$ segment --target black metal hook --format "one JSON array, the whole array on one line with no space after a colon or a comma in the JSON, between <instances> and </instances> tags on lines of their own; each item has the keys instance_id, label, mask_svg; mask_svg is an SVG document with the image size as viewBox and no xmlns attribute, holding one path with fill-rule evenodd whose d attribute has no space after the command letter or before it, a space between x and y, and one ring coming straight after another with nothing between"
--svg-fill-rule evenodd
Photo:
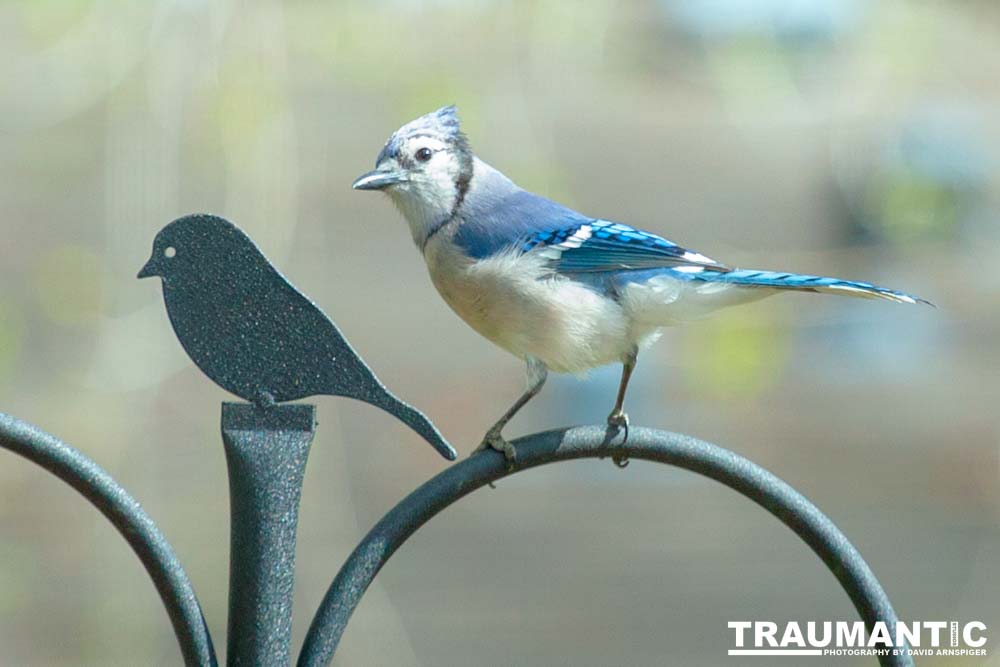
<instances>
[{"instance_id":1,"label":"black metal hook","mask_svg":"<svg viewBox=\"0 0 1000 667\"><path fill-rule=\"evenodd\" d=\"M195 593L187 576L167 540L136 500L95 462L77 450L35 427L11 416L0 413L0 446L13 452L41 466L77 490L113 524L139 558L154 583L171 621L186 665L201 667L215 667L217 661L210 635Z\"/></svg>"},{"instance_id":2,"label":"black metal hook","mask_svg":"<svg viewBox=\"0 0 1000 667\"><path fill-rule=\"evenodd\" d=\"M413 533L442 510L477 489L507 475L544 464L582 458L644 459L677 466L719 481L762 506L800 536L826 564L848 594L869 630L880 620L894 627L897 617L889 599L862 556L846 537L815 505L776 476L738 454L688 436L633 426L627 443L610 443L605 427L590 426L540 433L515 440L518 456L514 471L509 473L504 455L487 451L453 465L418 488L381 519L350 556L334 580L315 615L299 657L298 667L320 667L330 663L351 615L370 584L389 558ZM882 667L912 667L914 659L902 654L879 656Z\"/></svg>"}]
</instances>

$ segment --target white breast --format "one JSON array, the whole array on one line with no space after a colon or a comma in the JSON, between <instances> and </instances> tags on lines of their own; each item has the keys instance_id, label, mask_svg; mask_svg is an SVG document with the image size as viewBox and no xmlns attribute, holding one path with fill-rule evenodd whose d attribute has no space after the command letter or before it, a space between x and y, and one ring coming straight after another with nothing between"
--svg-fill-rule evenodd
<instances>
[{"instance_id":1,"label":"white breast","mask_svg":"<svg viewBox=\"0 0 1000 667\"><path fill-rule=\"evenodd\" d=\"M470 261L450 242L453 231L443 230L425 246L424 253L433 283L449 306L476 331L502 348L519 357L534 356L554 371L578 373L594 367L623 360L633 344L626 316L617 302L583 285L547 270L544 259L536 254L505 253L480 261Z\"/></svg>"}]
</instances>

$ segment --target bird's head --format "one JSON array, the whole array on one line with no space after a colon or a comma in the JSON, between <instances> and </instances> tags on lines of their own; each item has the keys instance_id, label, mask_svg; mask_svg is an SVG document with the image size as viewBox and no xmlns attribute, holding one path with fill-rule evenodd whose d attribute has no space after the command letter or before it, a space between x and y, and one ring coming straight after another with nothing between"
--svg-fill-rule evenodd
<instances>
[{"instance_id":1,"label":"bird's head","mask_svg":"<svg viewBox=\"0 0 1000 667\"><path fill-rule=\"evenodd\" d=\"M420 243L430 229L451 217L461 202L469 186L473 170L473 156L466 137L461 131L455 106L447 106L416 119L404 125L391 135L376 160L376 168L356 179L352 188L360 190L382 190L387 193L409 222L415 239Z\"/></svg>"},{"instance_id":2,"label":"bird's head","mask_svg":"<svg viewBox=\"0 0 1000 667\"><path fill-rule=\"evenodd\" d=\"M155 237L151 256L138 274L138 279L159 276L166 282L184 275L208 277L224 271L245 252L256 253L254 246L239 229L223 218L211 215L197 214L177 219L165 226Z\"/></svg>"}]
</instances>

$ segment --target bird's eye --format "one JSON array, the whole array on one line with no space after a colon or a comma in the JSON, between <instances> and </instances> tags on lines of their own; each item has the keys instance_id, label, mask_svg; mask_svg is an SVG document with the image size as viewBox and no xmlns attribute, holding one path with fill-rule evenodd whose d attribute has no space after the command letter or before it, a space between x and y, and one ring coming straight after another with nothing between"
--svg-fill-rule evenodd
<instances>
[{"instance_id":1,"label":"bird's eye","mask_svg":"<svg viewBox=\"0 0 1000 667\"><path fill-rule=\"evenodd\" d=\"M177 253L176 248L170 246L164 249L163 254L166 258L173 258Z\"/></svg>"},{"instance_id":2,"label":"bird's eye","mask_svg":"<svg viewBox=\"0 0 1000 667\"><path fill-rule=\"evenodd\" d=\"M432 158L433 152L430 148L424 147L417 150L415 154L416 159L421 162L426 162Z\"/></svg>"}]
</instances>

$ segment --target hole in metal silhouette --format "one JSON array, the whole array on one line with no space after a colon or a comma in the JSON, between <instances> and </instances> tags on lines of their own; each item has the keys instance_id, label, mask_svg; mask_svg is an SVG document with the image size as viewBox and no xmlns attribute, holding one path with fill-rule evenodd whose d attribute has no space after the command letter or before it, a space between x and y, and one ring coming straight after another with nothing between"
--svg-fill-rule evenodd
<instances>
[{"instance_id":1,"label":"hole in metal silhouette","mask_svg":"<svg viewBox=\"0 0 1000 667\"><path fill-rule=\"evenodd\" d=\"M168 316L180 342L195 364L220 387L264 409L278 403L319 395L343 396L360 400L385 410L412 428L446 458L454 461L456 453L425 415L396 397L381 383L332 322L314 303L298 291L273 267L249 237L231 222L213 215L190 215L171 222L156 235L151 256L137 277L161 277Z\"/></svg>"}]
</instances>

